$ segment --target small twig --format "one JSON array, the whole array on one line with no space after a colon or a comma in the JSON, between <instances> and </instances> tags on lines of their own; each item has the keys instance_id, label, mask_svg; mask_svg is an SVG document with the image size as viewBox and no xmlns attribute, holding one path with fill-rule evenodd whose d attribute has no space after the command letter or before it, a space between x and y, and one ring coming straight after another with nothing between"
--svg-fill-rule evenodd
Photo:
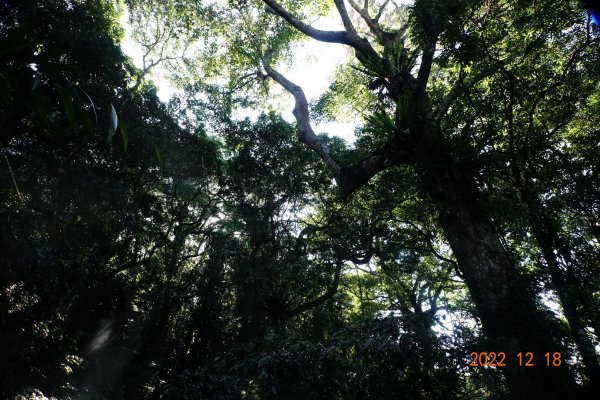
<instances>
[{"instance_id":1,"label":"small twig","mask_svg":"<svg viewBox=\"0 0 600 400\"><path fill-rule=\"evenodd\" d=\"M6 150L0 141L0 151L2 151L4 158L6 162L8 171L10 175L16 192L20 200L23 200L23 197L19 189L10 163L6 153Z\"/></svg>"}]
</instances>

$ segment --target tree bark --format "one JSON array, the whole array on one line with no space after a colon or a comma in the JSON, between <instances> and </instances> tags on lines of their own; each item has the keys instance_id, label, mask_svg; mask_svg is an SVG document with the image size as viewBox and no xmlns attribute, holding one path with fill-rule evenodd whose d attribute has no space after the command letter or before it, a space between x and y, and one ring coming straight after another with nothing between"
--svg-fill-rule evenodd
<instances>
[{"instance_id":1,"label":"tree bark","mask_svg":"<svg viewBox=\"0 0 600 400\"><path fill-rule=\"evenodd\" d=\"M550 216L545 211L537 198L526 185L522 183L519 189L521 200L528 208L530 222L533 234L539 245L554 287L557 293L570 327L571 333L583 360L586 373L594 390L600 393L600 366L593 343L585 330L585 322L579 310L584 308L585 301L581 301L581 297L586 295L574 293L577 284L570 269L574 267L574 261L568 252ZM562 270L555 250L564 257L566 272Z\"/></svg>"},{"instance_id":2,"label":"tree bark","mask_svg":"<svg viewBox=\"0 0 600 400\"><path fill-rule=\"evenodd\" d=\"M503 369L513 399L578 399L577 386L572 375L563 361L560 367L546 366L546 352L551 356L560 350L535 303L534 296L524 283L517 270L514 262L504 248L480 197L480 192L471 173L458 168L451 145L435 127L456 94L451 91L438 110L432 113L425 87L429 59L424 55L418 76L424 76L422 85L412 90L410 116L404 125L407 133L394 132L389 141L362 161L350 166L341 166L311 127L307 101L302 89L273 69L268 56L262 58L266 73L295 97L294 115L297 121L299 139L319 155L333 175L345 197L368 182L376 174L394 165L404 164L412 166L420 176L424 193L429 196L438 211L440 224L455 255L491 346L487 351L506 352L506 365ZM520 366L517 354L522 353L525 359L528 352L534 353L534 367Z\"/></svg>"},{"instance_id":3,"label":"tree bark","mask_svg":"<svg viewBox=\"0 0 600 400\"><path fill-rule=\"evenodd\" d=\"M510 256L503 247L492 221L486 212L480 199L479 190L471 177L456 168L425 168L421 173L424 190L434 203L439 214L439 222L455 255L482 323L483 330L490 340L490 348L485 351L506 352L507 365L503 370L513 399L577 399L576 386L573 378L564 363L560 367L546 366L545 353L560 352L560 348L552 338L541 313L536 307L533 296L521 278ZM534 367L519 366L518 352L524 354L529 351L534 354Z\"/></svg>"}]
</instances>

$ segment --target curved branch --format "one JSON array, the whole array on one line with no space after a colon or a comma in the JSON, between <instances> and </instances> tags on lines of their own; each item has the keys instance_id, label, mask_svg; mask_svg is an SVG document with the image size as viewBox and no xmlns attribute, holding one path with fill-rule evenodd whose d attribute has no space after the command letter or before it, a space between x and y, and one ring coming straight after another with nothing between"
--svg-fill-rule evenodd
<instances>
[{"instance_id":1,"label":"curved branch","mask_svg":"<svg viewBox=\"0 0 600 400\"><path fill-rule=\"evenodd\" d=\"M380 7L377 14L373 20L374 22L378 23L378 22L382 15L386 7L389 2L389 0L385 0L383 4Z\"/></svg>"},{"instance_id":2,"label":"curved branch","mask_svg":"<svg viewBox=\"0 0 600 400\"><path fill-rule=\"evenodd\" d=\"M384 32L381 28L378 22L378 18L380 17L380 13L383 12L383 8L388 4L389 0L386 1L380 10L376 19L371 18L369 13L367 7L362 8L353 0L348 0L353 9L358 13L365 22L374 36L376 37L380 44L384 44ZM368 6L368 3L364 5Z\"/></svg>"},{"instance_id":3,"label":"curved branch","mask_svg":"<svg viewBox=\"0 0 600 400\"><path fill-rule=\"evenodd\" d=\"M338 261L335 272L334 276L334 280L331 287L328 288L326 292L322 295L312 300L302 304L294 308L286 313L287 317L292 317L298 315L315 307L323 303L328 300L336 294L339 284L342 266L343 262Z\"/></svg>"},{"instance_id":4,"label":"curved branch","mask_svg":"<svg viewBox=\"0 0 600 400\"><path fill-rule=\"evenodd\" d=\"M349 20L342 1L336 0L336 6L344 23L346 30L342 31L329 31L317 29L303 22L290 13L274 0L262 0L269 7L278 15L299 31L316 40L331 43L337 43L347 45L353 48L359 53L366 57L377 59L379 58L378 54L372 47L367 40L362 38L357 34Z\"/></svg>"},{"instance_id":5,"label":"curved branch","mask_svg":"<svg viewBox=\"0 0 600 400\"><path fill-rule=\"evenodd\" d=\"M334 0L334 3L342 20L345 30L350 33L358 36L358 34L351 21L348 15L344 2L344 0Z\"/></svg>"},{"instance_id":6,"label":"curved branch","mask_svg":"<svg viewBox=\"0 0 600 400\"><path fill-rule=\"evenodd\" d=\"M310 122L310 118L307 99L301 87L290 81L281 74L272 68L269 64L268 55L263 58L263 66L268 75L283 87L287 91L294 96L295 102L293 113L297 122L299 140L315 151L324 162L333 175L339 185L339 181L341 168L337 161L332 157L326 144L315 134Z\"/></svg>"},{"instance_id":7,"label":"curved branch","mask_svg":"<svg viewBox=\"0 0 600 400\"><path fill-rule=\"evenodd\" d=\"M400 135L394 135L381 147L362 160L350 166L341 166L330 153L328 146L315 134L311 124L307 99L301 87L290 81L270 66L270 55L266 54L262 59L263 66L267 74L278 83L295 98L295 104L293 112L297 123L299 140L304 143L315 152L323 160L335 179L344 197L348 196L368 182L376 174L391 166L409 162L412 153L407 150L406 138Z\"/></svg>"},{"instance_id":8,"label":"curved branch","mask_svg":"<svg viewBox=\"0 0 600 400\"><path fill-rule=\"evenodd\" d=\"M316 40L331 43L338 43L353 46L353 42L350 34L346 31L329 31L317 29L301 21L282 7L282 6L275 1L271 0L263 0L274 12L285 20L296 29Z\"/></svg>"}]
</instances>

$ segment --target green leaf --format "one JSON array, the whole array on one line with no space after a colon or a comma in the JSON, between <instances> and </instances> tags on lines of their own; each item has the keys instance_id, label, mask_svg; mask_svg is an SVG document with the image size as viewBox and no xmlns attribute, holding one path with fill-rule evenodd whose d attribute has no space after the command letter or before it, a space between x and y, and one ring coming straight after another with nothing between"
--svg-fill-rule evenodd
<instances>
[{"instance_id":1,"label":"green leaf","mask_svg":"<svg viewBox=\"0 0 600 400\"><path fill-rule=\"evenodd\" d=\"M121 136L123 143L123 151L125 152L127 151L128 143L128 130L127 125L123 122L121 122L120 126L119 124Z\"/></svg>"},{"instance_id":2,"label":"green leaf","mask_svg":"<svg viewBox=\"0 0 600 400\"><path fill-rule=\"evenodd\" d=\"M111 118L108 131L108 136L107 138L109 143L111 143L113 137L116 131L118 124L118 119L116 111L114 107L111 102L111 110L110 115L111 113Z\"/></svg>"},{"instance_id":3,"label":"green leaf","mask_svg":"<svg viewBox=\"0 0 600 400\"><path fill-rule=\"evenodd\" d=\"M154 147L155 154L161 168L164 167L164 161L160 150L155 144Z\"/></svg>"}]
</instances>

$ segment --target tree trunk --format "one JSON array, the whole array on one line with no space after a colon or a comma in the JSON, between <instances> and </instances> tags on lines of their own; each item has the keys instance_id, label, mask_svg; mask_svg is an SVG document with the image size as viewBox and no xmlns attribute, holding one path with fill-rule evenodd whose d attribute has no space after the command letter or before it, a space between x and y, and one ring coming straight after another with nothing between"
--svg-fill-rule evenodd
<instances>
[{"instance_id":1,"label":"tree trunk","mask_svg":"<svg viewBox=\"0 0 600 400\"><path fill-rule=\"evenodd\" d=\"M473 179L455 168L429 168L422 174L424 191L433 201L439 214L440 224L455 255L481 320L484 332L490 340L490 348L485 351L506 352L506 365L503 369L513 399L576 399L576 386L573 378L564 363L560 367L546 366L546 353L550 353L551 361L553 352L560 352L560 348L553 339L540 311L536 307L533 294L528 290L509 255L502 245L492 223L481 202L478 189ZM519 366L518 352L523 354L523 364L526 360L525 352L533 352L535 367Z\"/></svg>"},{"instance_id":2,"label":"tree trunk","mask_svg":"<svg viewBox=\"0 0 600 400\"><path fill-rule=\"evenodd\" d=\"M536 197L525 185L521 185L520 190L521 199L528 208L532 230L544 257L548 271L561 303L574 340L579 350L585 366L585 371L589 378L593 388L600 394L600 366L593 343L585 330L585 324L579 309L585 307L581 298L582 294L573 293L577 285L570 269L574 266L574 261L563 244L560 236L549 216L543 209ZM565 262L566 272L562 270L555 250L562 255Z\"/></svg>"}]
</instances>

